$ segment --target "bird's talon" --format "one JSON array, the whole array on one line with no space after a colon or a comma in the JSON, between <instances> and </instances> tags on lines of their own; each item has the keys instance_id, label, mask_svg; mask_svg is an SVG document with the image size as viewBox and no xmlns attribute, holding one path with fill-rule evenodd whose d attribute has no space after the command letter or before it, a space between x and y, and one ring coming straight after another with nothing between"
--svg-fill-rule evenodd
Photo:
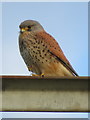
<instances>
[{"instance_id":1,"label":"bird's talon","mask_svg":"<svg viewBox=\"0 0 90 120\"><path fill-rule=\"evenodd\" d=\"M44 77L44 73L43 74L42 72L41 77Z\"/></svg>"},{"instance_id":2,"label":"bird's talon","mask_svg":"<svg viewBox=\"0 0 90 120\"><path fill-rule=\"evenodd\" d=\"M32 74L32 76L36 76L36 77L40 75L34 74Z\"/></svg>"}]
</instances>

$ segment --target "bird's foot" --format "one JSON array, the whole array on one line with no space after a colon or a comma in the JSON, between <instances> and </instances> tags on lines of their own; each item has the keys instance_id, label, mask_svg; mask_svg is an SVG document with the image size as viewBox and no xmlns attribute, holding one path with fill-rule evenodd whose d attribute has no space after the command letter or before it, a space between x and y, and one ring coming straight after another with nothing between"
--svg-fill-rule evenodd
<instances>
[{"instance_id":1,"label":"bird's foot","mask_svg":"<svg viewBox=\"0 0 90 120\"><path fill-rule=\"evenodd\" d=\"M39 76L44 77L44 73L43 73Z\"/></svg>"},{"instance_id":2,"label":"bird's foot","mask_svg":"<svg viewBox=\"0 0 90 120\"><path fill-rule=\"evenodd\" d=\"M39 77L44 77L44 73L43 73L39 75L37 74L32 74L32 76Z\"/></svg>"},{"instance_id":3,"label":"bird's foot","mask_svg":"<svg viewBox=\"0 0 90 120\"><path fill-rule=\"evenodd\" d=\"M36 74L32 74L32 76L33 76L37 77L41 75Z\"/></svg>"}]
</instances>

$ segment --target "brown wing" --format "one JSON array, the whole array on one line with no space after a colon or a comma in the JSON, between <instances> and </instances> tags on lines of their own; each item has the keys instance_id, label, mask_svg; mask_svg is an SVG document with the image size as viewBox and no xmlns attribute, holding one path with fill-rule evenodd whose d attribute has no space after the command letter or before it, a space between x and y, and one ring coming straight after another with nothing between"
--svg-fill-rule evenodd
<instances>
[{"instance_id":1,"label":"brown wing","mask_svg":"<svg viewBox=\"0 0 90 120\"><path fill-rule=\"evenodd\" d=\"M77 76L78 76L78 75L72 67L71 65L65 56L59 45L55 39L50 35L44 31L45 32L39 32L37 35L38 39L40 36L40 39L43 39L46 44L47 42L47 44L49 48L49 52L56 57L56 59L60 61L71 73Z\"/></svg>"}]
</instances>

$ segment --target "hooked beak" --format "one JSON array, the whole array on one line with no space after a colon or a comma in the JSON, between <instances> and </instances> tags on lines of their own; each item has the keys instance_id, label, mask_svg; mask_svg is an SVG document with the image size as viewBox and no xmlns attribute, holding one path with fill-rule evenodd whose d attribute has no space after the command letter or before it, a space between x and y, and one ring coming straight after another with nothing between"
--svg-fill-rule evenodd
<instances>
[{"instance_id":1,"label":"hooked beak","mask_svg":"<svg viewBox=\"0 0 90 120\"><path fill-rule=\"evenodd\" d=\"M20 33L22 33L26 31L26 29L25 28L21 28L20 31Z\"/></svg>"}]
</instances>

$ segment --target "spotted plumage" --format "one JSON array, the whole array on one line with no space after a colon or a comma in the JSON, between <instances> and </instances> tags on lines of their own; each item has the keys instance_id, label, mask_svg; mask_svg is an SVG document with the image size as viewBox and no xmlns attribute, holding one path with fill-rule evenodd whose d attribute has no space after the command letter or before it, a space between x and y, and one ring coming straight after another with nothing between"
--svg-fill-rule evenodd
<instances>
[{"instance_id":1,"label":"spotted plumage","mask_svg":"<svg viewBox=\"0 0 90 120\"><path fill-rule=\"evenodd\" d=\"M37 75L39 76L43 75L47 77L48 76L53 76L51 77L60 76L77 76L77 74L74 70L62 51L59 45L53 37L47 33L45 31L41 25L36 21L30 20L29 20L22 22L20 25L20 32L21 30L19 37L19 44L20 52L27 66L29 71L31 71Z\"/></svg>"}]
</instances>

